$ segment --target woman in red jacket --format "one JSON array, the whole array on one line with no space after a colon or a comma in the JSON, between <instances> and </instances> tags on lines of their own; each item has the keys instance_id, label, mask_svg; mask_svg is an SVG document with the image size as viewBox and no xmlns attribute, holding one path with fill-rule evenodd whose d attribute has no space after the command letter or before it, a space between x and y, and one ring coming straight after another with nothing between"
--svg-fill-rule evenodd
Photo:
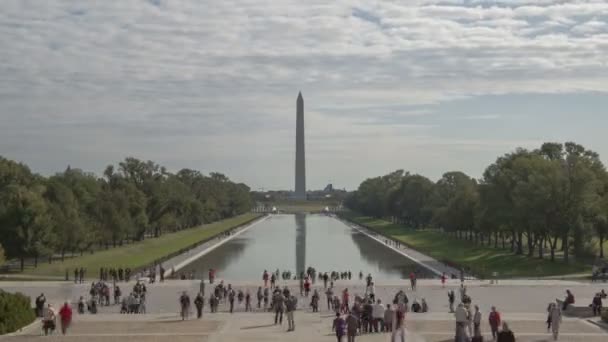
<instances>
[{"instance_id":1,"label":"woman in red jacket","mask_svg":"<svg viewBox=\"0 0 608 342\"><path fill-rule=\"evenodd\" d=\"M72 316L72 310L67 302L65 302L63 306L61 308L59 312L59 314L61 321L61 325L62 333L65 335L68 328L71 322Z\"/></svg>"}]
</instances>

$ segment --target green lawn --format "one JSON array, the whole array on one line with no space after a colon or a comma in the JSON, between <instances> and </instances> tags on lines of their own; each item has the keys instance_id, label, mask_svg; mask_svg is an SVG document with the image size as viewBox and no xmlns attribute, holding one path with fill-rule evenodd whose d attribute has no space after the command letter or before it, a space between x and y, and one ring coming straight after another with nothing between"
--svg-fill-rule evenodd
<instances>
[{"instance_id":1,"label":"green lawn","mask_svg":"<svg viewBox=\"0 0 608 342\"><path fill-rule=\"evenodd\" d=\"M494 272L498 272L499 278L532 277L544 277L578 273L591 272L591 266L573 263L566 264L561 261L554 262L512 254L509 250L497 249L486 246L478 246L471 242L460 240L438 231L408 229L403 226L391 223L387 221L361 216L355 213L346 212L339 214L344 218L401 241L407 245L440 261L448 261L452 263L470 268L475 275L484 278L489 277Z\"/></svg>"},{"instance_id":2,"label":"green lawn","mask_svg":"<svg viewBox=\"0 0 608 342\"><path fill-rule=\"evenodd\" d=\"M89 254L79 257L67 259L63 262L43 263L39 264L37 268L26 269L25 274L30 275L44 275L64 277L67 268L70 272L70 279L72 279L74 267L85 267L89 272L89 276L98 274L100 267L119 267L135 269L148 265L160 258L214 236L220 233L253 220L262 215L253 213L248 213L236 217L198 227L164 235L158 238L152 238L139 242Z\"/></svg>"}]
</instances>

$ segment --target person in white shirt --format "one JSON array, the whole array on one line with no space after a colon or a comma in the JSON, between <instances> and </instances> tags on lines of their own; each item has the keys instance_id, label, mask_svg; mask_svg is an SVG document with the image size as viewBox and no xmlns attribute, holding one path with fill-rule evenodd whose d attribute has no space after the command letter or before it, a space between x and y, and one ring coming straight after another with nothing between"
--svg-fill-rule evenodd
<instances>
[{"instance_id":1,"label":"person in white shirt","mask_svg":"<svg viewBox=\"0 0 608 342\"><path fill-rule=\"evenodd\" d=\"M383 303L382 305L381 300L377 300L376 304L373 307L372 315L373 319L373 324L374 332L378 332L382 330L384 318L385 309Z\"/></svg>"},{"instance_id":2,"label":"person in white shirt","mask_svg":"<svg viewBox=\"0 0 608 342\"><path fill-rule=\"evenodd\" d=\"M465 309L464 304L460 303L456 309L455 312L456 328L455 341L459 342L463 341L467 341L467 337L465 329L468 320L468 316L466 308Z\"/></svg>"},{"instance_id":3,"label":"person in white shirt","mask_svg":"<svg viewBox=\"0 0 608 342\"><path fill-rule=\"evenodd\" d=\"M51 304L48 304L47 309L46 307L43 311L43 319L42 317L43 329L47 336L50 330L51 334L55 329L56 325L56 315L54 310Z\"/></svg>"},{"instance_id":4,"label":"person in white shirt","mask_svg":"<svg viewBox=\"0 0 608 342\"><path fill-rule=\"evenodd\" d=\"M475 312L473 317L474 331L474 337L481 337L481 333L480 328L481 320L482 316L480 311L478 305L475 305Z\"/></svg>"}]
</instances>

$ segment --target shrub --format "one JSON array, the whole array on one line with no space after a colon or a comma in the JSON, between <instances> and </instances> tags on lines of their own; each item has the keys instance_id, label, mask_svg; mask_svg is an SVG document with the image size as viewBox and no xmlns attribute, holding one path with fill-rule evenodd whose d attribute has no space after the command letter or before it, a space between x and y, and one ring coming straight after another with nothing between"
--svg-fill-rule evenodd
<instances>
[{"instance_id":1,"label":"shrub","mask_svg":"<svg viewBox=\"0 0 608 342\"><path fill-rule=\"evenodd\" d=\"M30 302L30 298L20 293L13 294L0 290L0 335L10 333L18 330L31 323L35 320L35 314Z\"/></svg>"}]
</instances>

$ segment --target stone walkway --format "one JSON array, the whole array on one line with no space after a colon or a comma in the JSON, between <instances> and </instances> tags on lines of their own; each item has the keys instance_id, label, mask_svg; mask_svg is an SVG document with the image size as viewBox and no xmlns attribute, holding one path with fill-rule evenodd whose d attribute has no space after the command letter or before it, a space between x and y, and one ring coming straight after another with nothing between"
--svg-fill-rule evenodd
<instances>
[{"instance_id":1,"label":"stone walkway","mask_svg":"<svg viewBox=\"0 0 608 342\"><path fill-rule=\"evenodd\" d=\"M296 332L286 332L286 321L281 325L274 325L272 314L239 313L231 315L226 313L210 315L206 314L201 320L193 319L186 321L180 321L176 315L112 315L76 316L67 336L57 335L42 337L39 321L17 335L0 337L0 341L13 342L38 341L102 342L119 340L155 342L186 342L203 341L207 342L260 341L336 341L331 329L332 315L325 313L316 314L298 311L295 316L296 320ZM441 314L415 314L406 316L407 342L422 341L434 342L453 341L453 320ZM508 320L518 341L533 341L537 342L552 341L552 337L547 333L543 314L532 317L528 315L511 314ZM565 318L561 330L561 341L584 342L606 341L608 334L600 328L583 320ZM359 336L357 341L390 341L390 334L378 333ZM482 329L486 339L490 341L489 326L484 322Z\"/></svg>"}]
</instances>

